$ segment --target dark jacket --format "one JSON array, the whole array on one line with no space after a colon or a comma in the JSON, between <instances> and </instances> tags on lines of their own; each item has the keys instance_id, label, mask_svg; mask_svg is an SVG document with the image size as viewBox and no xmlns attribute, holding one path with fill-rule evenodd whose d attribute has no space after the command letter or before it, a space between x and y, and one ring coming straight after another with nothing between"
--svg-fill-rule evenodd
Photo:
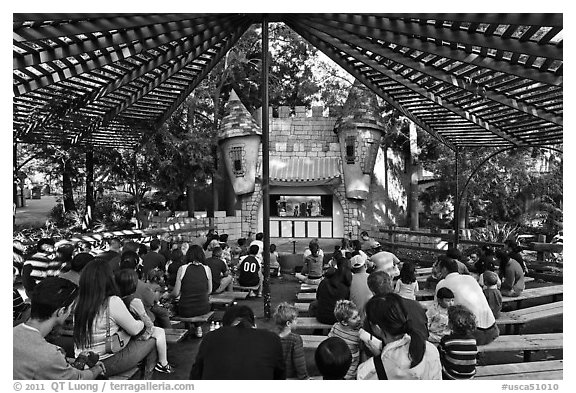
<instances>
[{"instance_id":1,"label":"dark jacket","mask_svg":"<svg viewBox=\"0 0 576 393\"><path fill-rule=\"evenodd\" d=\"M262 380L285 379L285 368L281 341L278 335L270 331L245 327L235 327L225 326L207 334L200 344L196 358L188 379L221 380Z\"/></svg>"},{"instance_id":2,"label":"dark jacket","mask_svg":"<svg viewBox=\"0 0 576 393\"><path fill-rule=\"evenodd\" d=\"M334 315L334 308L338 300L349 299L350 291L349 287L343 283L340 275L336 273L328 273L333 269L329 269L326 274L326 276L319 284L316 295L317 305L316 317L319 322L329 324L335 324L337 321Z\"/></svg>"}]
</instances>

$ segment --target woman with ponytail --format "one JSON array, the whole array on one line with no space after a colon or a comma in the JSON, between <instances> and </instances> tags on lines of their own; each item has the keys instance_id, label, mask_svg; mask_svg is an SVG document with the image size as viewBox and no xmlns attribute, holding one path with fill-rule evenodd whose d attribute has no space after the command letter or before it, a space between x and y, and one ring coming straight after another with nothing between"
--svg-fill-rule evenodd
<instances>
[{"instance_id":1,"label":"woman with ponytail","mask_svg":"<svg viewBox=\"0 0 576 393\"><path fill-rule=\"evenodd\" d=\"M442 379L442 369L438 351L435 346L427 341L413 329L412 323L407 317L407 313L403 306L401 297L396 294L390 293L382 297L374 297L368 301L365 307L366 317L375 336L382 341L382 351L378 354L375 350L374 357L361 364L358 369L357 379L430 380L434 379L438 380Z\"/></svg>"}]
</instances>

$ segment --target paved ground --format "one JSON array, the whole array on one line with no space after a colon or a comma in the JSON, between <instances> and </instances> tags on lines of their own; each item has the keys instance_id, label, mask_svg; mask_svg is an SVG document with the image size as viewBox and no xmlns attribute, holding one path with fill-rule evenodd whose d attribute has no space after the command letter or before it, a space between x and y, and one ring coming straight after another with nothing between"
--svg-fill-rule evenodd
<instances>
[{"instance_id":1,"label":"paved ground","mask_svg":"<svg viewBox=\"0 0 576 393\"><path fill-rule=\"evenodd\" d=\"M26 226L35 226L39 225L43 226L52 208L57 205L58 196L50 195L51 196L45 195L38 199L25 199L25 207L17 208L15 225L23 227Z\"/></svg>"}]
</instances>

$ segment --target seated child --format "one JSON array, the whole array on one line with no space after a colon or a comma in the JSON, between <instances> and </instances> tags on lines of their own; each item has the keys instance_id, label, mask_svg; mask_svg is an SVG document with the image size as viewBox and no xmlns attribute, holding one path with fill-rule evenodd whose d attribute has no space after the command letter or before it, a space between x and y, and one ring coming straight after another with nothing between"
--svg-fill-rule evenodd
<instances>
[{"instance_id":1,"label":"seated child","mask_svg":"<svg viewBox=\"0 0 576 393\"><path fill-rule=\"evenodd\" d=\"M439 289L436 295L437 300L433 305L429 307L426 313L428 324L429 335L428 339L431 343L438 344L442 337L450 333L448 317L448 308L454 305L454 293L448 288L444 287Z\"/></svg>"},{"instance_id":2,"label":"seated child","mask_svg":"<svg viewBox=\"0 0 576 393\"><path fill-rule=\"evenodd\" d=\"M343 379L350 367L352 362L352 355L348 346L344 340L338 337L330 337L320 343L315 352L314 358L317 367L324 380L339 380Z\"/></svg>"},{"instance_id":3,"label":"seated child","mask_svg":"<svg viewBox=\"0 0 576 393\"><path fill-rule=\"evenodd\" d=\"M360 353L359 349L360 343L360 334L361 320L358 309L354 303L348 300L337 300L334 310L334 315L337 321L332 327L327 337L338 337L344 340L350 349L352 360L349 368L344 379L356 379L356 375L359 362Z\"/></svg>"},{"instance_id":4,"label":"seated child","mask_svg":"<svg viewBox=\"0 0 576 393\"><path fill-rule=\"evenodd\" d=\"M280 265L278 261L278 253L276 250L276 245L271 243L270 248L270 276L280 277L281 276L280 269Z\"/></svg>"},{"instance_id":5,"label":"seated child","mask_svg":"<svg viewBox=\"0 0 576 393\"><path fill-rule=\"evenodd\" d=\"M309 379L307 371L302 339L300 335L296 334L291 331L293 326L297 325L298 310L292 305L284 302L279 304L273 316L274 321L277 328L282 343L283 353L285 364L286 378Z\"/></svg>"},{"instance_id":6,"label":"seated child","mask_svg":"<svg viewBox=\"0 0 576 393\"><path fill-rule=\"evenodd\" d=\"M455 305L448 308L449 325L451 330L450 334L443 337L438 348L442 365L442 371L443 379L471 379L476 373L477 344L474 335L476 328L476 320L474 314L465 307L461 305Z\"/></svg>"},{"instance_id":7,"label":"seated child","mask_svg":"<svg viewBox=\"0 0 576 393\"><path fill-rule=\"evenodd\" d=\"M499 318L502 307L502 295L500 291L497 287L498 281L498 275L494 272L488 270L483 273L483 281L486 287L483 291L486 298L494 316L497 320Z\"/></svg>"},{"instance_id":8,"label":"seated child","mask_svg":"<svg viewBox=\"0 0 576 393\"><path fill-rule=\"evenodd\" d=\"M136 290L138 279L137 273L133 270L129 269L122 269L116 272L115 277L121 297L127 307L136 319L140 319L144 322L145 328L143 332L137 337L137 340L146 340L153 336L156 340L156 345L159 362L155 365L155 370L164 373L173 373L173 367L168 363L167 356L167 346L164 328L155 327L149 316L146 313L143 303L139 298L135 298L134 294Z\"/></svg>"},{"instance_id":9,"label":"seated child","mask_svg":"<svg viewBox=\"0 0 576 393\"><path fill-rule=\"evenodd\" d=\"M400 274L395 286L394 292L398 294L402 297L407 299L416 300L415 292L419 290L418 282L416 278L416 271L414 263L409 262L404 262L401 269Z\"/></svg>"}]
</instances>

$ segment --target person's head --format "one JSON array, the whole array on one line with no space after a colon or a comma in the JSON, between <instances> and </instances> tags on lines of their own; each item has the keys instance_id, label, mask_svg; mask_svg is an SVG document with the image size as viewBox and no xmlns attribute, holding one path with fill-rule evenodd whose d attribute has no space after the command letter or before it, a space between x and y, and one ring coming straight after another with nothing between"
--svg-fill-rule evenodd
<instances>
[{"instance_id":1,"label":"person's head","mask_svg":"<svg viewBox=\"0 0 576 393\"><path fill-rule=\"evenodd\" d=\"M261 232L260 232L256 234L256 240L262 241L264 237L264 234Z\"/></svg>"},{"instance_id":2,"label":"person's head","mask_svg":"<svg viewBox=\"0 0 576 393\"><path fill-rule=\"evenodd\" d=\"M460 261L462 258L462 253L459 249L452 247L447 250L446 255L449 258L454 259Z\"/></svg>"},{"instance_id":3,"label":"person's head","mask_svg":"<svg viewBox=\"0 0 576 393\"><path fill-rule=\"evenodd\" d=\"M123 245L122 250L124 252L128 251L132 251L138 253L141 249L141 244L134 241L128 241Z\"/></svg>"},{"instance_id":4,"label":"person's head","mask_svg":"<svg viewBox=\"0 0 576 393\"><path fill-rule=\"evenodd\" d=\"M409 353L412 368L421 362L425 351L425 341L418 332L414 331L412 324L413 323L404 307L402 298L398 294L390 293L382 297L373 297L366 303L365 308L366 318L370 324L373 333L382 340L385 345L400 339L406 334L410 335L411 339L409 349Z\"/></svg>"},{"instance_id":5,"label":"person's head","mask_svg":"<svg viewBox=\"0 0 576 393\"><path fill-rule=\"evenodd\" d=\"M274 313L273 318L275 324L277 328L281 331L285 329L291 329L296 322L298 315L298 311L295 306L290 304L286 302L281 302L277 307Z\"/></svg>"},{"instance_id":6,"label":"person's head","mask_svg":"<svg viewBox=\"0 0 576 393\"><path fill-rule=\"evenodd\" d=\"M359 328L362 322L357 306L353 302L349 300L337 300L334 310L334 315L337 321L343 325L351 327L353 329Z\"/></svg>"},{"instance_id":7,"label":"person's head","mask_svg":"<svg viewBox=\"0 0 576 393\"><path fill-rule=\"evenodd\" d=\"M234 305L229 307L228 307L222 318L222 322L224 326L235 326L247 328L251 328L256 327L255 318L254 314L251 308L245 305Z\"/></svg>"},{"instance_id":8,"label":"person's head","mask_svg":"<svg viewBox=\"0 0 576 393\"><path fill-rule=\"evenodd\" d=\"M92 246L90 242L86 241L83 241L78 243L78 250L82 253L88 253L92 250Z\"/></svg>"},{"instance_id":9,"label":"person's head","mask_svg":"<svg viewBox=\"0 0 576 393\"><path fill-rule=\"evenodd\" d=\"M183 242L181 245L181 250L183 255L186 255L189 249L190 245L188 242Z\"/></svg>"},{"instance_id":10,"label":"person's head","mask_svg":"<svg viewBox=\"0 0 576 393\"><path fill-rule=\"evenodd\" d=\"M494 251L493 248L487 245L483 245L481 248L481 254L485 256L492 256L494 255Z\"/></svg>"},{"instance_id":11,"label":"person's head","mask_svg":"<svg viewBox=\"0 0 576 393\"><path fill-rule=\"evenodd\" d=\"M246 238L239 238L237 241L238 246L242 247L243 246L246 244Z\"/></svg>"},{"instance_id":12,"label":"person's head","mask_svg":"<svg viewBox=\"0 0 576 393\"><path fill-rule=\"evenodd\" d=\"M106 305L110 296L117 295L118 291L114 278L112 267L107 260L96 258L87 264L80 275L79 286L79 294L74 316L74 342L79 347L83 347L90 346L92 342L93 322L98 314Z\"/></svg>"},{"instance_id":13,"label":"person's head","mask_svg":"<svg viewBox=\"0 0 576 393\"><path fill-rule=\"evenodd\" d=\"M257 255L259 252L259 246L254 244L250 246L248 251L249 255Z\"/></svg>"},{"instance_id":14,"label":"person's head","mask_svg":"<svg viewBox=\"0 0 576 393\"><path fill-rule=\"evenodd\" d=\"M120 252L122 248L122 244L119 238L114 237L109 240L109 249L112 251Z\"/></svg>"},{"instance_id":15,"label":"person's head","mask_svg":"<svg viewBox=\"0 0 576 393\"><path fill-rule=\"evenodd\" d=\"M128 269L135 270L137 267L139 263L140 259L137 253L133 251L124 251L121 255L120 263L119 265L120 269Z\"/></svg>"},{"instance_id":16,"label":"person's head","mask_svg":"<svg viewBox=\"0 0 576 393\"><path fill-rule=\"evenodd\" d=\"M66 263L72 260L73 255L74 251L74 245L68 242L64 242L56 246L56 253L57 257L61 262Z\"/></svg>"},{"instance_id":17,"label":"person's head","mask_svg":"<svg viewBox=\"0 0 576 393\"><path fill-rule=\"evenodd\" d=\"M319 245L317 241L311 241L309 244L309 248L312 255L313 256L317 256L319 252Z\"/></svg>"},{"instance_id":18,"label":"person's head","mask_svg":"<svg viewBox=\"0 0 576 393\"><path fill-rule=\"evenodd\" d=\"M500 272L502 274L504 274L505 270L509 263L510 259L509 255L506 251L502 249L498 249L495 253L495 257L498 263Z\"/></svg>"},{"instance_id":19,"label":"person's head","mask_svg":"<svg viewBox=\"0 0 576 393\"><path fill-rule=\"evenodd\" d=\"M361 244L359 240L355 239L350 242L351 248L355 251L360 251L361 249Z\"/></svg>"},{"instance_id":20,"label":"person's head","mask_svg":"<svg viewBox=\"0 0 576 393\"><path fill-rule=\"evenodd\" d=\"M383 296L389 293L393 292L392 280L390 276L386 272L382 271L374 271L367 277L367 284L371 292L376 296Z\"/></svg>"},{"instance_id":21,"label":"person's head","mask_svg":"<svg viewBox=\"0 0 576 393\"><path fill-rule=\"evenodd\" d=\"M273 253L276 251L276 245L274 244L270 244L270 252Z\"/></svg>"},{"instance_id":22,"label":"person's head","mask_svg":"<svg viewBox=\"0 0 576 393\"><path fill-rule=\"evenodd\" d=\"M353 273L358 273L366 271L366 260L363 256L359 255L355 255L350 258L351 267Z\"/></svg>"},{"instance_id":23,"label":"person's head","mask_svg":"<svg viewBox=\"0 0 576 393\"><path fill-rule=\"evenodd\" d=\"M494 286L497 285L498 281L498 277L496 273L492 271L488 270L486 270L482 275L484 284L488 287Z\"/></svg>"},{"instance_id":24,"label":"person's head","mask_svg":"<svg viewBox=\"0 0 576 393\"><path fill-rule=\"evenodd\" d=\"M205 264L205 254L201 246L197 245L193 245L191 246L190 246L187 252L185 257L186 263L191 263L193 262Z\"/></svg>"},{"instance_id":25,"label":"person's head","mask_svg":"<svg viewBox=\"0 0 576 393\"><path fill-rule=\"evenodd\" d=\"M449 327L454 334L463 335L468 336L473 334L476 329L476 319L474 314L469 310L465 307L461 305L455 305L448 308L448 313Z\"/></svg>"},{"instance_id":26,"label":"person's head","mask_svg":"<svg viewBox=\"0 0 576 393\"><path fill-rule=\"evenodd\" d=\"M478 262L479 259L478 254L474 253L473 253L469 255L470 260L474 263Z\"/></svg>"},{"instance_id":27,"label":"person's head","mask_svg":"<svg viewBox=\"0 0 576 393\"><path fill-rule=\"evenodd\" d=\"M77 254L72 258L71 265L71 270L75 271L76 272L81 272L86 265L95 258L91 254L84 252L82 252Z\"/></svg>"},{"instance_id":28,"label":"person's head","mask_svg":"<svg viewBox=\"0 0 576 393\"><path fill-rule=\"evenodd\" d=\"M58 277L47 277L38 284L34 289L31 295L31 307L30 318L34 320L43 321L54 318L57 325L63 324L68 317L71 311L73 303L78 295L78 286L68 280Z\"/></svg>"},{"instance_id":29,"label":"person's head","mask_svg":"<svg viewBox=\"0 0 576 393\"><path fill-rule=\"evenodd\" d=\"M227 243L229 235L227 234L221 234L219 237L219 242L222 243Z\"/></svg>"},{"instance_id":30,"label":"person's head","mask_svg":"<svg viewBox=\"0 0 576 393\"><path fill-rule=\"evenodd\" d=\"M135 271L131 269L119 269L115 274L115 280L121 297L128 296L134 294L136 290L138 281L138 277Z\"/></svg>"},{"instance_id":31,"label":"person's head","mask_svg":"<svg viewBox=\"0 0 576 393\"><path fill-rule=\"evenodd\" d=\"M407 284L412 283L416 281L416 270L415 265L411 262L407 261L402 264L402 269L401 267L399 278L403 283Z\"/></svg>"},{"instance_id":32,"label":"person's head","mask_svg":"<svg viewBox=\"0 0 576 393\"><path fill-rule=\"evenodd\" d=\"M453 305L454 305L455 297L454 299L454 294L450 289L446 287L443 287L438 290L436 295L437 297L437 301L440 306L441 307L446 309Z\"/></svg>"},{"instance_id":33,"label":"person's head","mask_svg":"<svg viewBox=\"0 0 576 393\"><path fill-rule=\"evenodd\" d=\"M519 252L522 250L521 248L515 240L511 239L507 239L504 243L504 248L508 253L515 252Z\"/></svg>"},{"instance_id":34,"label":"person's head","mask_svg":"<svg viewBox=\"0 0 576 393\"><path fill-rule=\"evenodd\" d=\"M449 258L446 256L440 256L438 262L438 268L440 273L440 277L443 278L447 276L448 274L458 272L458 264L456 260Z\"/></svg>"},{"instance_id":35,"label":"person's head","mask_svg":"<svg viewBox=\"0 0 576 393\"><path fill-rule=\"evenodd\" d=\"M385 251L381 251L371 256L371 261L373 262L376 271L383 271L387 273L391 276L391 278L397 277L400 273L398 267L400 260L392 253Z\"/></svg>"},{"instance_id":36,"label":"person's head","mask_svg":"<svg viewBox=\"0 0 576 393\"><path fill-rule=\"evenodd\" d=\"M344 378L352 362L352 354L347 344L342 338L333 336L326 339L320 343L315 351L314 358L318 370L323 377L323 379L330 380L339 380Z\"/></svg>"},{"instance_id":37,"label":"person's head","mask_svg":"<svg viewBox=\"0 0 576 393\"><path fill-rule=\"evenodd\" d=\"M236 246L231 249L231 258L239 258L242 252L242 251L241 247L237 246Z\"/></svg>"},{"instance_id":38,"label":"person's head","mask_svg":"<svg viewBox=\"0 0 576 393\"><path fill-rule=\"evenodd\" d=\"M221 258L222 254L222 248L218 246L219 247L214 247L212 251L212 256L216 258Z\"/></svg>"},{"instance_id":39,"label":"person's head","mask_svg":"<svg viewBox=\"0 0 576 393\"><path fill-rule=\"evenodd\" d=\"M36 248L38 253L39 252L47 253L49 254L54 252L54 247L55 243L54 239L50 238L43 238L38 241Z\"/></svg>"},{"instance_id":40,"label":"person's head","mask_svg":"<svg viewBox=\"0 0 576 393\"><path fill-rule=\"evenodd\" d=\"M362 231L360 235L361 239L364 240L369 240L369 236L367 231Z\"/></svg>"},{"instance_id":41,"label":"person's head","mask_svg":"<svg viewBox=\"0 0 576 393\"><path fill-rule=\"evenodd\" d=\"M144 244L140 244L140 245L138 249L137 253L141 258L148 253L148 247Z\"/></svg>"},{"instance_id":42,"label":"person's head","mask_svg":"<svg viewBox=\"0 0 576 393\"><path fill-rule=\"evenodd\" d=\"M347 238L342 238L341 241L341 248L342 250L346 250L346 249L350 248L350 240Z\"/></svg>"}]
</instances>

